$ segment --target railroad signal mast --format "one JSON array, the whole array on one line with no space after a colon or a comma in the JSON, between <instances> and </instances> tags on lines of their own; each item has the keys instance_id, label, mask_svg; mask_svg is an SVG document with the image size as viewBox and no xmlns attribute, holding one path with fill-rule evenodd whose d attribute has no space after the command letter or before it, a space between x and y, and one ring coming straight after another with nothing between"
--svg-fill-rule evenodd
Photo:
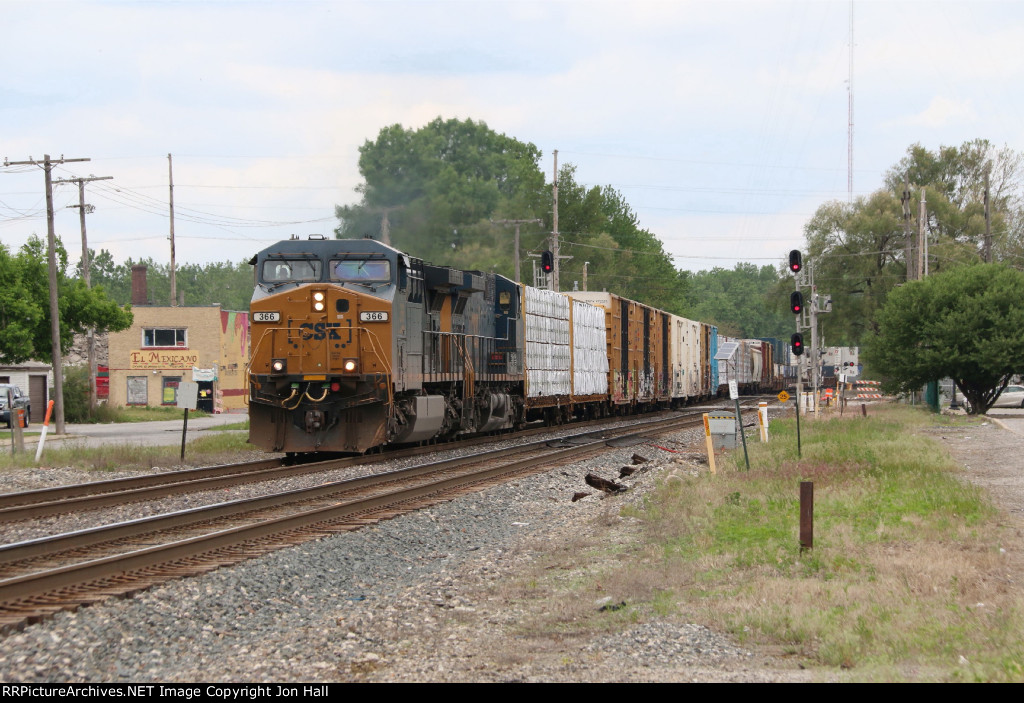
<instances>
[{"instance_id":1,"label":"railroad signal mast","mask_svg":"<svg viewBox=\"0 0 1024 703\"><path fill-rule=\"evenodd\" d=\"M803 332L811 330L810 349L807 361L810 366L810 381L815 397L815 406L820 383L820 358L817 327L817 315L821 312L831 312L831 295L818 296L813 278L813 264L805 272L801 251L792 249L789 254L789 269L794 275L795 290L791 295L790 304L791 310L796 316L796 332L791 339L791 347L793 355L798 357L798 371L797 375L798 399L802 398L803 364L804 347ZM800 288L810 288L809 296L805 296Z\"/></svg>"}]
</instances>

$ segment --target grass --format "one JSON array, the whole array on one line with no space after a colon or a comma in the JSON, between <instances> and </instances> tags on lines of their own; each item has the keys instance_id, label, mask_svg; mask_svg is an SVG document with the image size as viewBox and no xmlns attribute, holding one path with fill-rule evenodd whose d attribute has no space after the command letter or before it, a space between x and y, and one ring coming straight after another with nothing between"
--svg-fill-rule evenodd
<instances>
[{"instance_id":1,"label":"grass","mask_svg":"<svg viewBox=\"0 0 1024 703\"><path fill-rule=\"evenodd\" d=\"M181 443L165 446L144 446L128 442L96 447L86 447L83 442L71 438L47 444L41 459L42 465L78 468L93 471L148 470L156 467L195 466L237 462L240 455L257 451L247 443L247 435L226 430L248 430L248 419L240 422L217 426L204 431L201 436L186 442L185 461L181 460ZM30 444L25 451L12 455L10 449L10 430L0 432L0 470L34 467L35 444ZM183 420L183 411L176 409L133 409L130 414L138 421L160 419ZM32 425L25 437L41 434ZM130 428L126 428L126 435L130 434ZM194 416L190 410L190 421Z\"/></svg>"},{"instance_id":2,"label":"grass","mask_svg":"<svg viewBox=\"0 0 1024 703\"><path fill-rule=\"evenodd\" d=\"M967 424L978 420L941 418L904 407L879 408L870 418L852 417L802 423L803 457L797 457L794 421L773 421L771 444L749 443L751 470L745 471L742 451L730 453L717 474L680 475L665 481L641 504L622 510L641 532L630 548L578 544L547 559L576 575L557 582L549 569L532 592L547 594L550 617L524 623L523 628L589 628L596 631L672 614L732 633L738 640L796 658L802 665L862 680L1024 681L1024 603L1020 592L1006 587L1006 562L998 547L1006 529L984 492L958 479L959 468L936 442L916 432L937 422ZM814 549L801 552L799 545L799 482L814 482ZM595 613L594 600L603 596L630 605L614 613ZM588 563L576 556L590 552Z\"/></svg>"}]
</instances>

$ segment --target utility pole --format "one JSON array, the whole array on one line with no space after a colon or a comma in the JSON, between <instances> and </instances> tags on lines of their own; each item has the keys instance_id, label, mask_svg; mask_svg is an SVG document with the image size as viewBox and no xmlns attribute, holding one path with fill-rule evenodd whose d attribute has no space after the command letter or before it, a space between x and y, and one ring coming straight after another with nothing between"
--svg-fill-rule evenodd
<instances>
[{"instance_id":1,"label":"utility pole","mask_svg":"<svg viewBox=\"0 0 1024 703\"><path fill-rule=\"evenodd\" d=\"M983 255L983 259L985 263L991 263L992 259L991 252L991 228L990 205L990 186L989 182L990 176L991 164L986 164L984 183L985 233Z\"/></svg>"},{"instance_id":2,"label":"utility pole","mask_svg":"<svg viewBox=\"0 0 1024 703\"><path fill-rule=\"evenodd\" d=\"M588 277L589 261L585 261L583 267L582 280L583 278L583 291L588 291L588 285L587 281Z\"/></svg>"},{"instance_id":3,"label":"utility pole","mask_svg":"<svg viewBox=\"0 0 1024 703\"><path fill-rule=\"evenodd\" d=\"M904 181L904 188L901 200L903 211L905 242L906 281L914 280L915 276L913 258L913 244L911 224L910 193L909 178L908 174L905 174Z\"/></svg>"},{"instance_id":4,"label":"utility pole","mask_svg":"<svg viewBox=\"0 0 1024 703\"><path fill-rule=\"evenodd\" d=\"M169 187L169 212L170 228L169 232L170 246L170 305L173 307L177 305L176 280L175 237L174 239L174 211L173 188L172 156L169 152L168 157Z\"/></svg>"},{"instance_id":5,"label":"utility pole","mask_svg":"<svg viewBox=\"0 0 1024 703\"><path fill-rule=\"evenodd\" d=\"M91 265L87 243L85 214L93 212L93 206L85 204L84 187L86 182L111 179L114 177L98 177L92 176L88 178L64 179L55 181L55 183L77 183L79 191L79 204L66 206L70 208L78 208L80 212L80 224L82 244L82 259L81 264L83 275L87 288L91 288ZM95 343L95 328L90 328L88 332L88 350L87 355L89 371L89 389L90 409L95 410L97 403L96 378L97 369Z\"/></svg>"},{"instance_id":6,"label":"utility pole","mask_svg":"<svg viewBox=\"0 0 1024 703\"><path fill-rule=\"evenodd\" d=\"M558 159L557 161L558 150L553 150L554 162L553 193L553 231L551 237L551 249L553 256L553 270L549 282L549 290L560 291L559 277L559 268L560 264L559 247L558 212Z\"/></svg>"},{"instance_id":7,"label":"utility pole","mask_svg":"<svg viewBox=\"0 0 1024 703\"><path fill-rule=\"evenodd\" d=\"M919 280L927 276L928 272L927 249L927 221L926 198L926 189L921 187L919 223L918 262L917 279Z\"/></svg>"},{"instance_id":8,"label":"utility pole","mask_svg":"<svg viewBox=\"0 0 1024 703\"><path fill-rule=\"evenodd\" d=\"M544 222L540 219L504 219L493 221L495 224L514 225L514 260L515 282L521 282L520 257L520 224L541 224Z\"/></svg>"},{"instance_id":9,"label":"utility pole","mask_svg":"<svg viewBox=\"0 0 1024 703\"><path fill-rule=\"evenodd\" d=\"M57 284L57 271L55 249L55 237L52 186L52 169L55 164L90 161L88 158L65 159L51 160L48 154L44 154L43 164L31 159L21 162L8 162L5 158L4 165L35 165L43 167L44 173L48 236L49 303L51 326L51 342L52 350L51 359L54 377L54 404L56 428L56 434L66 434L64 415L62 359L60 341L60 325Z\"/></svg>"},{"instance_id":10,"label":"utility pole","mask_svg":"<svg viewBox=\"0 0 1024 703\"><path fill-rule=\"evenodd\" d=\"M811 378L814 408L817 413L820 384L820 355L818 341L818 322L817 318L818 308L818 297L814 280L814 262L812 259L808 266L811 286L810 303L809 307L811 326L811 349L810 358L813 364Z\"/></svg>"}]
</instances>

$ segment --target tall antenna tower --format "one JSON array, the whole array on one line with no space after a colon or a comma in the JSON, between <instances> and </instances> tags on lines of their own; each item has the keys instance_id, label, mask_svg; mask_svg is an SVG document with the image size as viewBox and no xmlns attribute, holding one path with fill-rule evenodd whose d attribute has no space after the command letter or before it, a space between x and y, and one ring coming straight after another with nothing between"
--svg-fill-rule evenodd
<instances>
[{"instance_id":1,"label":"tall antenna tower","mask_svg":"<svg viewBox=\"0 0 1024 703\"><path fill-rule=\"evenodd\" d=\"M853 83L854 73L854 1L850 0L849 31L849 66L848 89L848 202L852 203L853 197L853 150L854 128L854 87Z\"/></svg>"}]
</instances>

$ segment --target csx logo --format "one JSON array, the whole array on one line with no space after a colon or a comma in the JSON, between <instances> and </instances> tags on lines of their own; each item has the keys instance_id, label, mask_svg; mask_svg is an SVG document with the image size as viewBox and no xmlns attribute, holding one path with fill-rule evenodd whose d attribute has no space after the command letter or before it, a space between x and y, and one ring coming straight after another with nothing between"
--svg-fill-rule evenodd
<instances>
[{"instance_id":1,"label":"csx logo","mask_svg":"<svg viewBox=\"0 0 1024 703\"><path fill-rule=\"evenodd\" d=\"M320 322L318 323L304 323L299 326L302 330L302 336L304 340L322 340L326 338L339 341L341 337L338 333L337 328L341 327L341 323L333 322Z\"/></svg>"}]
</instances>

